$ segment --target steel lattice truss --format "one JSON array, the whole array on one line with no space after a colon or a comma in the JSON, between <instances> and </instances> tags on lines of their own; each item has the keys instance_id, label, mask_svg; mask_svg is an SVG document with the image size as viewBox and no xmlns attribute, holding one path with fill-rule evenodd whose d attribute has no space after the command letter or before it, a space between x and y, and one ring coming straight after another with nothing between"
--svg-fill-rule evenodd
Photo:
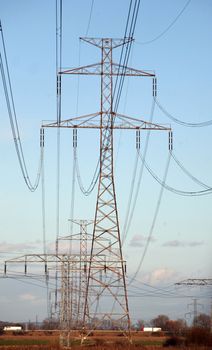
<instances>
[{"instance_id":1,"label":"steel lattice truss","mask_svg":"<svg viewBox=\"0 0 212 350\"><path fill-rule=\"evenodd\" d=\"M212 285L212 279L205 278L204 280L204 278L202 279L198 278L194 279L189 278L189 279L184 280L180 282L175 283L175 285L179 285L196 286L208 286Z\"/></svg>"},{"instance_id":2,"label":"steel lattice truss","mask_svg":"<svg viewBox=\"0 0 212 350\"><path fill-rule=\"evenodd\" d=\"M140 118L133 118L114 112L113 107L113 78L121 75L153 78L153 95L155 90L154 72L138 70L113 63L112 58L113 49L130 42L132 38L119 39L101 38L81 38L85 41L101 49L101 62L73 69L62 69L58 74L57 82L58 86L57 93L59 100L61 96L61 77L75 74L90 75L99 75L101 79L101 98L100 111L92 114L60 120L60 118L55 122L43 124L41 128L70 128L74 130L74 143L76 143L76 129L98 129L100 134L100 164L98 189L90 254L87 250L87 243L84 235L81 243L80 254L32 254L13 259L5 263L5 274L7 274L7 267L8 263L24 264L24 274L28 274L28 266L32 264L44 264L44 275L49 277L49 272L59 268L60 288L60 300L59 304L61 331L61 344L68 347L71 328L71 319L76 318L83 327L82 342L93 329L99 328L103 324L123 330L126 336L130 339L130 319L126 283L126 262L123 257L120 236L120 232L115 190L113 162L113 130L118 129L136 130L136 140L140 139L140 130L167 131L171 133L170 125L161 125L147 122ZM78 278L80 282L76 283Z\"/></svg>"},{"instance_id":3,"label":"steel lattice truss","mask_svg":"<svg viewBox=\"0 0 212 350\"><path fill-rule=\"evenodd\" d=\"M140 118L133 118L113 112L113 77L120 75L155 78L154 72L138 70L113 63L112 58L112 52L114 48L121 46L131 41L131 38L122 39L98 38L83 38L81 39L101 49L101 63L94 64L72 69L64 69L60 72L58 81L60 81L62 75L99 75L101 78L101 98L100 111L95 113L78 117L74 117L43 125L43 127L69 128L76 129L84 128L89 129L99 129L100 133L100 171L95 215L90 259L87 279L84 310L84 328L88 330L85 338L92 329L98 328L102 322L108 322L111 326L115 322L117 328L124 329L130 338L130 320L125 276L126 272L126 264L123 259L121 243L113 170L113 130L116 129L141 130L152 130L171 131L170 126L155 124L147 122ZM61 86L59 84L59 95Z\"/></svg>"}]
</instances>

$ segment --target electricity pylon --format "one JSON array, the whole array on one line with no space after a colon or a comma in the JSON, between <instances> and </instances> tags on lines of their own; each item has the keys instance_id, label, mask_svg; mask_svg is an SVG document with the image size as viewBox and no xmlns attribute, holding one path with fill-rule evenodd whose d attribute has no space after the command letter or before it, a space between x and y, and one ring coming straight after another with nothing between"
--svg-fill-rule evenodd
<instances>
[{"instance_id":1,"label":"electricity pylon","mask_svg":"<svg viewBox=\"0 0 212 350\"><path fill-rule=\"evenodd\" d=\"M79 256L79 269L74 269L70 276L70 295L71 323L71 327L77 329L82 327L85 298L87 282L87 276L88 254L88 243L91 243L92 237L88 232L88 226L92 224L94 220L70 220L73 224L80 226L80 231L79 233L61 237L58 238L58 247L60 248L59 241L67 241L69 245L68 250L70 251L70 255L77 249ZM66 325L69 326L69 324Z\"/></svg>"},{"instance_id":2,"label":"electricity pylon","mask_svg":"<svg viewBox=\"0 0 212 350\"><path fill-rule=\"evenodd\" d=\"M142 71L113 63L112 58L113 49L121 46L130 42L132 38L119 39L103 38L80 38L90 44L95 46L101 50L101 62L72 69L66 69L58 72L58 97L61 93L61 79L62 75L99 75L101 78L101 93L100 112L64 120L59 120L55 123L44 124L42 127L69 128L73 128L76 137L76 129L85 128L92 128L100 130L100 164L98 189L92 239L91 252L88 270L83 320L84 326L84 333L82 342L92 330L101 327L102 322L107 321L117 328L125 330L125 334L130 338L130 319L126 283L126 263L123 258L120 235L119 223L114 179L113 158L113 129L128 129L134 130L138 133L142 130L158 130L171 132L170 127L166 127L161 125L152 123L118 114L113 108L113 77L123 75L127 76L148 77L153 78L155 89L155 74L152 72Z\"/></svg>"},{"instance_id":3,"label":"electricity pylon","mask_svg":"<svg viewBox=\"0 0 212 350\"><path fill-rule=\"evenodd\" d=\"M54 279L53 273L56 269L58 280L59 280L57 293L52 289L49 294L50 296L49 303L50 317L54 316L58 317L60 324L60 345L63 347L69 347L72 333L72 329L80 329L82 326L83 314L87 276L87 267L89 262L90 256L87 251L88 249L88 241L91 242L91 234L87 234L87 226L94 222L93 221L83 220L73 220L74 223L80 225L80 233L71 235L58 237L58 254L30 254L18 257L5 261L4 275L7 277L11 277L10 266L18 266L18 275L21 277L20 264L24 264L23 274L28 277L39 278L43 275L47 281ZM61 247L60 243L65 241L67 242L66 247ZM59 298L56 303L51 299L57 295ZM36 265L36 274L32 273ZM13 270L12 274L16 273L16 270Z\"/></svg>"},{"instance_id":4,"label":"electricity pylon","mask_svg":"<svg viewBox=\"0 0 212 350\"><path fill-rule=\"evenodd\" d=\"M212 286L212 279L210 278L191 278L175 283L175 285L179 285L194 286ZM211 302L210 319L211 319L210 324L210 331L212 334L212 300L211 298ZM195 311L195 307L194 305L194 309Z\"/></svg>"}]
</instances>

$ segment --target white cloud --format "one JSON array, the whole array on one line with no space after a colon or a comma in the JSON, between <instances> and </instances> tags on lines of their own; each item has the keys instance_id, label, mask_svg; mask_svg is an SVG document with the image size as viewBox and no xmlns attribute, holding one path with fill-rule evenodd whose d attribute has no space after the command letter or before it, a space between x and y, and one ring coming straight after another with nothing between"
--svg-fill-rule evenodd
<instances>
[{"instance_id":1,"label":"white cloud","mask_svg":"<svg viewBox=\"0 0 212 350\"><path fill-rule=\"evenodd\" d=\"M194 247L199 246L204 244L204 242L202 241L187 241L171 240L173 241L168 241L163 244L164 247Z\"/></svg>"},{"instance_id":2,"label":"white cloud","mask_svg":"<svg viewBox=\"0 0 212 350\"><path fill-rule=\"evenodd\" d=\"M22 243L24 242L16 243L10 243L3 241L4 242L0 242L0 253L6 253L4 254L10 253L14 253L26 251L26 250L29 251L36 249L42 245L41 241L37 241L39 240L32 242L28 242Z\"/></svg>"},{"instance_id":3,"label":"white cloud","mask_svg":"<svg viewBox=\"0 0 212 350\"><path fill-rule=\"evenodd\" d=\"M150 272L146 273L142 279L144 281L147 283L152 284L156 284L165 282L166 283L174 279L176 279L177 275L177 272L172 269L162 267L154 270Z\"/></svg>"},{"instance_id":4,"label":"white cloud","mask_svg":"<svg viewBox=\"0 0 212 350\"><path fill-rule=\"evenodd\" d=\"M29 293L27 293L19 295L19 299L25 301L35 301L39 298L38 297L34 295Z\"/></svg>"},{"instance_id":5,"label":"white cloud","mask_svg":"<svg viewBox=\"0 0 212 350\"><path fill-rule=\"evenodd\" d=\"M150 237L137 234L133 236L129 244L129 246L134 247L141 247L145 246L146 241L153 242L156 240L153 236Z\"/></svg>"}]
</instances>

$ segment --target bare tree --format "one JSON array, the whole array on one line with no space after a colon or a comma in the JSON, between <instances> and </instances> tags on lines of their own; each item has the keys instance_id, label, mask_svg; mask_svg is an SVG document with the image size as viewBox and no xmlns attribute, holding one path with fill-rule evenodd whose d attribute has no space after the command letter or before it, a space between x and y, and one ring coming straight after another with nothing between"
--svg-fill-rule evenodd
<instances>
[{"instance_id":1,"label":"bare tree","mask_svg":"<svg viewBox=\"0 0 212 350\"><path fill-rule=\"evenodd\" d=\"M154 327L158 327L162 329L163 330L168 330L167 328L167 324L169 320L169 317L166 315L160 314L162 315L159 315L155 318L151 320L151 325Z\"/></svg>"},{"instance_id":2,"label":"bare tree","mask_svg":"<svg viewBox=\"0 0 212 350\"><path fill-rule=\"evenodd\" d=\"M210 316L206 314L202 313L200 314L194 318L193 323L194 326L197 327L208 329L210 329Z\"/></svg>"}]
</instances>

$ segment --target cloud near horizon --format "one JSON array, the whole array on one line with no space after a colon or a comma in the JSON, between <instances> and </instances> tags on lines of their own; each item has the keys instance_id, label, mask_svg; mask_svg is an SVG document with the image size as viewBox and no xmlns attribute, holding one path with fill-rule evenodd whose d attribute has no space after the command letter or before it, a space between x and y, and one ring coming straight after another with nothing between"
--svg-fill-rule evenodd
<instances>
[{"instance_id":1,"label":"cloud near horizon","mask_svg":"<svg viewBox=\"0 0 212 350\"><path fill-rule=\"evenodd\" d=\"M129 246L134 247L143 247L147 241L151 242L155 242L156 240L153 236L149 238L146 236L141 235L137 234L133 236L129 244Z\"/></svg>"},{"instance_id":2,"label":"cloud near horizon","mask_svg":"<svg viewBox=\"0 0 212 350\"><path fill-rule=\"evenodd\" d=\"M175 280L178 274L175 270L161 267L145 274L142 279L144 281L147 283L152 284L156 284L166 282L164 283Z\"/></svg>"},{"instance_id":3,"label":"cloud near horizon","mask_svg":"<svg viewBox=\"0 0 212 350\"><path fill-rule=\"evenodd\" d=\"M165 247L194 247L199 246L204 244L204 241L187 241L171 240L173 241L168 241L163 244L162 246Z\"/></svg>"},{"instance_id":4,"label":"cloud near horizon","mask_svg":"<svg viewBox=\"0 0 212 350\"><path fill-rule=\"evenodd\" d=\"M39 240L37 240L33 242L27 242L13 243L9 243L5 241L0 242L0 253L6 254L9 253L17 253L22 252L26 250L28 251L36 249L42 245L42 242Z\"/></svg>"}]
</instances>

